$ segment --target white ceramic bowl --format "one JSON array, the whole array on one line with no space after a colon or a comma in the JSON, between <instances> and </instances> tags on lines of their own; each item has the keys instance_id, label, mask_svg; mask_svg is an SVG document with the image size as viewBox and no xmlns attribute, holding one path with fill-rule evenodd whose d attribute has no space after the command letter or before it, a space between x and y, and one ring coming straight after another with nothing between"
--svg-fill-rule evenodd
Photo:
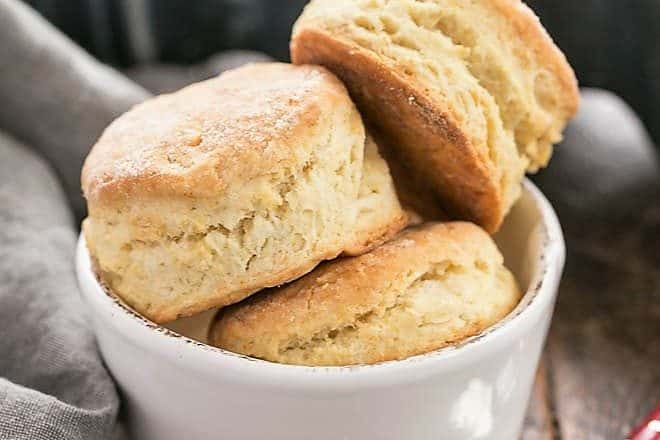
<instances>
[{"instance_id":1,"label":"white ceramic bowl","mask_svg":"<svg viewBox=\"0 0 660 440\"><path fill-rule=\"evenodd\" d=\"M158 326L139 316L103 290L92 273L84 239L80 239L77 257L78 277L84 299L89 306L102 355L122 391L129 431L138 440L201 439L253 440L422 439L438 440L495 439L518 439L538 361L552 313L565 253L561 230L552 208L535 186L526 180L522 198L513 209L496 238L509 266L526 292L519 306L505 319L486 331L455 346L402 360L362 366L340 367L310 367L283 365L246 357L208 346Z\"/></svg>"}]
</instances>

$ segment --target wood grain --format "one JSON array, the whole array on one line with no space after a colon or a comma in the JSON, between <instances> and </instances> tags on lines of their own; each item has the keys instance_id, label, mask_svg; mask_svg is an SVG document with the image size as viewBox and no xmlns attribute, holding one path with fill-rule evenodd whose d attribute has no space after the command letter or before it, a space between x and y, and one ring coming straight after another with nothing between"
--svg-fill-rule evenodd
<instances>
[{"instance_id":1,"label":"wood grain","mask_svg":"<svg viewBox=\"0 0 660 440\"><path fill-rule=\"evenodd\" d=\"M548 344L548 354L553 367L555 406L559 423L561 438L574 440L587 439L622 439L631 430L635 423L654 407L660 397L660 198L652 200L641 210L616 221L596 227L585 224L580 228L569 230L573 242L569 247L567 270L560 291L559 301Z\"/></svg>"},{"instance_id":2,"label":"wood grain","mask_svg":"<svg viewBox=\"0 0 660 440\"><path fill-rule=\"evenodd\" d=\"M590 224L587 217L581 222L574 220L565 224L568 248L567 265L560 291L559 299L545 354L545 363L539 372L522 438L526 440L546 439L587 440L619 440L624 438L640 420L660 402L660 192L655 192L640 209L605 223Z\"/></svg>"}]
</instances>

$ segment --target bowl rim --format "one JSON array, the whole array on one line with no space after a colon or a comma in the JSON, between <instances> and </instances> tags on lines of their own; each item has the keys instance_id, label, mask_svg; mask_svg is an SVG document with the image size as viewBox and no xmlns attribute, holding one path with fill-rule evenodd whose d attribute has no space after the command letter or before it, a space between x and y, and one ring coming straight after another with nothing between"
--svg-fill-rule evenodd
<instances>
[{"instance_id":1,"label":"bowl rim","mask_svg":"<svg viewBox=\"0 0 660 440\"><path fill-rule=\"evenodd\" d=\"M235 382L276 386L286 384L301 387L331 386L335 389L349 390L364 385L367 377L371 386L418 380L427 374L436 374L440 371L455 370L484 358L516 340L544 317L546 313L551 313L565 258L565 246L561 227L552 206L538 188L526 178L523 184L523 191L528 193L540 215L539 228L534 233L541 234L541 247L528 288L517 307L506 317L484 331L457 344L408 358L377 363L342 366L306 366L282 364L246 356L208 345L181 335L154 323L133 310L105 289L93 273L83 234L79 237L76 254L76 270L81 294L92 314L95 328L103 321L125 341L178 365L183 369L205 374L231 376Z\"/></svg>"}]
</instances>

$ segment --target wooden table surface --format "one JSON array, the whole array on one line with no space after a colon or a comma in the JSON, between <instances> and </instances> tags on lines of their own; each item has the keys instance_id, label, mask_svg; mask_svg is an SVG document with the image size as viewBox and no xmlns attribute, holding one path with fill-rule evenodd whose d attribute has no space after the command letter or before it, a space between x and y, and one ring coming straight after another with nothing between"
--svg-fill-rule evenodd
<instances>
[{"instance_id":1,"label":"wooden table surface","mask_svg":"<svg viewBox=\"0 0 660 440\"><path fill-rule=\"evenodd\" d=\"M567 261L553 321L537 378L522 436L523 440L606 440L623 439L660 401L660 191L653 191L641 198L636 208L614 220L593 218L579 214L562 220L567 244Z\"/></svg>"}]
</instances>

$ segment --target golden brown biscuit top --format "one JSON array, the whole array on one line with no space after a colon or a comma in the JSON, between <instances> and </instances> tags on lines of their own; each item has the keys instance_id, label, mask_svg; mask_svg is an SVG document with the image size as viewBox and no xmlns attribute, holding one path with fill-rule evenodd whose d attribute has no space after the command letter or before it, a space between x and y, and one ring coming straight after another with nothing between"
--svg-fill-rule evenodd
<instances>
[{"instance_id":1,"label":"golden brown biscuit top","mask_svg":"<svg viewBox=\"0 0 660 440\"><path fill-rule=\"evenodd\" d=\"M453 222L449 223L428 223L420 227L408 229L393 240L359 257L346 258L323 264L310 274L287 286L251 297L237 307L228 307L221 312L225 331L231 334L239 334L248 339L266 329L287 334L283 337L311 333L320 328L333 328L344 321L346 317L367 312L383 300L382 293L411 271L421 271L430 266L447 262L457 265L470 265L475 261L494 262L501 264L502 258L495 244L485 231L472 223Z\"/></svg>"},{"instance_id":2,"label":"golden brown biscuit top","mask_svg":"<svg viewBox=\"0 0 660 440\"><path fill-rule=\"evenodd\" d=\"M203 197L217 195L232 181L244 181L267 172L275 166L292 166L299 155L296 151L307 146L304 140L313 134L317 121L333 108L353 107L346 89L333 74L319 66L296 66L280 63L263 63L244 66L209 80L194 84L174 93L156 97L136 106L113 122L104 132L86 159L81 176L83 191L89 202L121 200L129 196L180 196Z\"/></svg>"}]
</instances>

